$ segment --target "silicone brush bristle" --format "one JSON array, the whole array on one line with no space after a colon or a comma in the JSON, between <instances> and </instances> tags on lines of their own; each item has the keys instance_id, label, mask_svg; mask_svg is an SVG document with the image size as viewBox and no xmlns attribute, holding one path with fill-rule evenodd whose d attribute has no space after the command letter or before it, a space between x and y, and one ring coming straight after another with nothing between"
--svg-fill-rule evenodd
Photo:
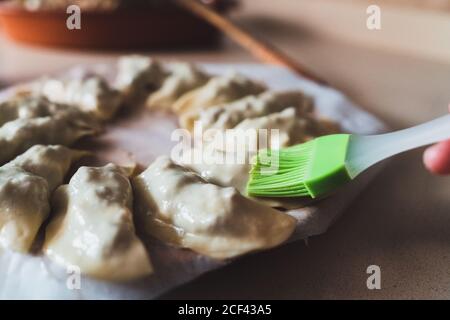
<instances>
[{"instance_id":1,"label":"silicone brush bristle","mask_svg":"<svg viewBox=\"0 0 450 320\"><path fill-rule=\"evenodd\" d=\"M311 161L311 157L313 153L313 144L311 140L310 142L279 150L261 150L255 159L255 163L251 171L247 189L249 195L256 196L279 197L308 196L309 193L304 182L308 167Z\"/></svg>"},{"instance_id":2,"label":"silicone brush bristle","mask_svg":"<svg viewBox=\"0 0 450 320\"><path fill-rule=\"evenodd\" d=\"M317 138L302 144L278 150L261 150L257 155L250 174L247 190L248 195L259 197L300 197L309 196L314 198L329 193L341 185L351 180L346 167L346 157L350 134L336 134Z\"/></svg>"}]
</instances>

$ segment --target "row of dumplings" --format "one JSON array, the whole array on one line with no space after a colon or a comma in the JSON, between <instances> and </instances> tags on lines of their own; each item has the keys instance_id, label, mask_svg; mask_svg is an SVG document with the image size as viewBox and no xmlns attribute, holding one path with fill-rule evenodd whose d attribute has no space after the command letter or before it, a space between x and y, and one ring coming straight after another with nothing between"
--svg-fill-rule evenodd
<instances>
[{"instance_id":1,"label":"row of dumplings","mask_svg":"<svg viewBox=\"0 0 450 320\"><path fill-rule=\"evenodd\" d=\"M64 178L73 162L87 154L61 146L50 146L36 145L0 168L0 245L4 248L25 253L31 250L41 227L45 225L45 237L42 247L43 253L58 264L78 266L84 274L109 281L124 281L139 278L153 273L150 256L140 237L145 239L156 238L166 243L185 248L219 259L231 258L253 251L273 247L287 240L295 228L295 219L283 213L244 197L234 187L222 187L209 183L190 171L176 164L167 157L160 157L138 176L130 178L130 170L111 164L101 167L80 167L72 177L67 185L62 185ZM136 234L135 222L138 227L140 238ZM48 225L44 224L52 212Z\"/></svg>"},{"instance_id":2,"label":"row of dumplings","mask_svg":"<svg viewBox=\"0 0 450 320\"><path fill-rule=\"evenodd\" d=\"M70 80L42 79L27 87L27 91L39 96L43 96L55 103L75 105L79 106L78 110L70 112L79 114L66 116L78 126L61 135L51 134L55 132L62 132L59 127L67 128L64 119L43 121L38 119L13 122L0 131L0 146L6 145L5 150L12 149L0 156L0 164L25 151L27 147L36 143L69 145L80 137L98 131L94 123L88 123L83 114L91 115L90 119L109 120L116 114L120 106L131 105L143 101L151 109L160 109L177 113L181 127L193 130L194 121L200 121L204 129L278 129L280 133L280 147L296 144L321 135L337 132L338 128L334 123L318 118L314 112L313 102L311 98L300 91L276 92L268 90L264 85L233 72L220 76L211 76L194 65L187 63L174 63L166 66L147 57L137 56L127 56L120 59L117 66L117 73L111 85L99 75L89 75ZM248 176L249 165L205 166L201 164L183 163L209 181L227 186L234 186L243 192ZM42 110L29 116L26 112L18 112L24 117L48 116L55 113ZM19 110L18 105L31 103L26 101L12 102L11 109ZM215 154L207 154L204 158L220 157L223 150L214 150ZM5 106L0 106L0 121L4 112ZM10 132L8 139L5 143L6 131Z\"/></svg>"},{"instance_id":3,"label":"row of dumplings","mask_svg":"<svg viewBox=\"0 0 450 320\"><path fill-rule=\"evenodd\" d=\"M82 137L98 133L101 128L101 122L111 120L117 113L121 107L128 106L139 103L141 98L149 96L148 100L149 105L157 104L163 106L171 105L172 101L186 92L204 83L202 79L207 76L190 64L184 63L175 63L166 68L159 63L147 57L135 56L126 56L118 60L117 73L114 80L110 82L101 76L94 74L86 74L74 78L62 79L46 77L19 87L15 95L0 104L0 166L25 151L31 146L37 144L57 144L69 146Z\"/></svg>"},{"instance_id":4,"label":"row of dumplings","mask_svg":"<svg viewBox=\"0 0 450 320\"><path fill-rule=\"evenodd\" d=\"M194 165L190 163L176 163L167 157L160 157L138 176L133 177L128 169L111 164L100 168L80 167L66 186L62 184L71 164L86 153L66 148L81 137L99 132L102 121L109 121L120 109L144 101L149 108L167 110L177 114L182 127L192 130L194 121L199 120L204 127L222 130L240 128L273 128L281 130L282 146L294 144L337 130L334 124L317 118L314 113L312 100L301 92L270 92L261 84L235 73L212 77L191 64L177 63L165 66L147 57L131 56L119 59L115 80L111 83L96 74L68 80L42 79L22 88L20 94L0 105L0 191L0 246L21 252L29 252L36 240L40 228L45 228L45 239L41 249L49 258L63 265L78 265L86 275L113 281L129 280L153 273L150 256L140 239L156 238L166 243L189 249L214 258L232 258L249 252L273 247L287 240L295 228L295 219L270 206L283 207L281 203L270 203L249 199L243 194L250 164L213 165Z\"/></svg>"}]
</instances>

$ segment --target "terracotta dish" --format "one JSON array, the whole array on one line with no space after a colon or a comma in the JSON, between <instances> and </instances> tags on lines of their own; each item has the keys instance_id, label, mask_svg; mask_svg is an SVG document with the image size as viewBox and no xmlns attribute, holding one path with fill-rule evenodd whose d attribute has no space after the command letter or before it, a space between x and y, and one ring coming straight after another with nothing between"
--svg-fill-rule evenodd
<instances>
[{"instance_id":1,"label":"terracotta dish","mask_svg":"<svg viewBox=\"0 0 450 320\"><path fill-rule=\"evenodd\" d=\"M107 11L86 11L81 13L81 30L69 30L66 26L66 21L69 15L63 10L44 10L30 11L16 6L12 6L0 1L0 23L5 33L11 38L17 41L47 46L107 49L172 48L183 47L206 46L216 44L220 38L220 32L206 22L183 9L171 4L134 9L130 8ZM208 1L208 5L221 13L226 13L236 5L236 1L217 0L215 1Z\"/></svg>"}]
</instances>

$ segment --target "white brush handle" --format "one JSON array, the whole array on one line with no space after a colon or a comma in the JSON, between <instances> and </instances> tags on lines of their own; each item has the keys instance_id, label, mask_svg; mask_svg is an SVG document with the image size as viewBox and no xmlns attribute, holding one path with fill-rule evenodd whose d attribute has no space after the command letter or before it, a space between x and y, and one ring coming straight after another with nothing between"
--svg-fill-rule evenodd
<instances>
[{"instance_id":1,"label":"white brush handle","mask_svg":"<svg viewBox=\"0 0 450 320\"><path fill-rule=\"evenodd\" d=\"M443 140L450 139L450 114L414 127L386 134L367 136L351 135L350 142L346 160L347 169L352 178L376 163L382 160L402 152Z\"/></svg>"}]
</instances>

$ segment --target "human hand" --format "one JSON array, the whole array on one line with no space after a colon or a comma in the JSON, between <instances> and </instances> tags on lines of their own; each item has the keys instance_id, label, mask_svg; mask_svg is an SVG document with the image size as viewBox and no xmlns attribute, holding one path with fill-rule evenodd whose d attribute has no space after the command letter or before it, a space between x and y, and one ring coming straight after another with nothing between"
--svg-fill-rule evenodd
<instances>
[{"instance_id":1,"label":"human hand","mask_svg":"<svg viewBox=\"0 0 450 320\"><path fill-rule=\"evenodd\" d=\"M433 173L441 175L450 174L450 139L439 143L428 148L426 150L423 157L424 163L427 169ZM450 111L450 104L449 109Z\"/></svg>"}]
</instances>

